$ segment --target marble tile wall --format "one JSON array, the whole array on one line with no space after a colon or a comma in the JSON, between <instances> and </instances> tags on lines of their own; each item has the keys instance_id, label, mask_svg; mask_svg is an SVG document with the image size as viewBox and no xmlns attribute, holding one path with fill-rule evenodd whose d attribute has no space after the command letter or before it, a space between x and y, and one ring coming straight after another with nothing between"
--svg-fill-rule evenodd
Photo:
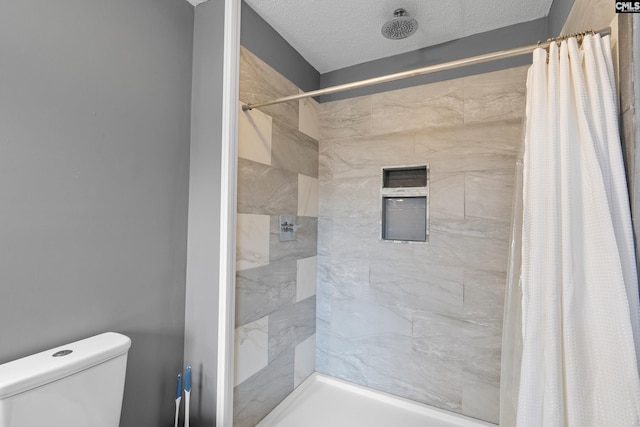
<instances>
[{"instance_id":1,"label":"marble tile wall","mask_svg":"<svg viewBox=\"0 0 640 427\"><path fill-rule=\"evenodd\" d=\"M237 227L236 312L234 415L234 427L253 427L296 387L315 370L316 290L318 219L318 167L319 107L314 100L303 100L247 112L240 111L239 121ZM240 102L245 103L298 93L299 89L243 47L241 53ZM295 214L299 227L296 241L280 242L278 236L278 218L279 214Z\"/></svg>"},{"instance_id":2,"label":"marble tile wall","mask_svg":"<svg viewBox=\"0 0 640 427\"><path fill-rule=\"evenodd\" d=\"M351 99L320 104L319 184L316 316L316 370L374 388L492 422L498 421L499 381L503 303L506 277L515 158L520 144L527 67L523 67ZM380 241L380 175L382 166L413 165L428 162L430 169L430 242L426 244L399 244Z\"/></svg>"}]
</instances>

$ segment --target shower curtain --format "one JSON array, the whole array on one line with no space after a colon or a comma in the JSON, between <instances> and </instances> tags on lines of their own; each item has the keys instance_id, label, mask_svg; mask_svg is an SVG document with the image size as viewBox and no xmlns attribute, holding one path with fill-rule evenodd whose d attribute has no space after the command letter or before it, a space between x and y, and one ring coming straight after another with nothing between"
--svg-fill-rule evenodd
<instances>
[{"instance_id":1,"label":"shower curtain","mask_svg":"<svg viewBox=\"0 0 640 427\"><path fill-rule=\"evenodd\" d=\"M630 213L617 124L616 97L609 37L587 35L580 46L575 37L550 46L548 54L543 48L535 51L527 82L527 115L524 139L522 217L520 236L515 232L513 242L521 241L521 259L512 247L511 276L505 308L505 323L501 394L501 426L540 427L640 426L640 385L637 356L640 312ZM520 320L522 329L514 328Z\"/></svg>"}]
</instances>

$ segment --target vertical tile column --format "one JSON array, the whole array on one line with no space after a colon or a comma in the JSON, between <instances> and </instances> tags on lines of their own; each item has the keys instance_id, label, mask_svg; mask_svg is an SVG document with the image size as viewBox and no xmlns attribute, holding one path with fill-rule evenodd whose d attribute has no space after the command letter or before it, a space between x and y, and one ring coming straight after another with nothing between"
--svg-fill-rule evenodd
<instances>
[{"instance_id":1,"label":"vertical tile column","mask_svg":"<svg viewBox=\"0 0 640 427\"><path fill-rule=\"evenodd\" d=\"M240 113L238 175L238 211L236 295L236 361L234 399L234 426L252 427L267 414L298 385L315 370L315 351L318 185L318 107L314 100L303 100ZM248 51L241 48L241 65L240 102L245 103L298 93L299 89ZM298 228L296 241L279 242L279 214L296 214Z\"/></svg>"}]
</instances>

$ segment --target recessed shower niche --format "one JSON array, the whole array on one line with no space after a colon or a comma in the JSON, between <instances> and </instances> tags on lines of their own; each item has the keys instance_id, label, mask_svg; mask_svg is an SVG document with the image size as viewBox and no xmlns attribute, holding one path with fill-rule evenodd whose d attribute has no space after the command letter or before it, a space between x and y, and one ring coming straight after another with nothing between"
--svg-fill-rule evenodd
<instances>
[{"instance_id":1,"label":"recessed shower niche","mask_svg":"<svg viewBox=\"0 0 640 427\"><path fill-rule=\"evenodd\" d=\"M428 208L429 204L428 165L419 166L387 167L382 169L382 176L381 199L382 203L381 228L381 240L396 242L428 242Z\"/></svg>"}]
</instances>

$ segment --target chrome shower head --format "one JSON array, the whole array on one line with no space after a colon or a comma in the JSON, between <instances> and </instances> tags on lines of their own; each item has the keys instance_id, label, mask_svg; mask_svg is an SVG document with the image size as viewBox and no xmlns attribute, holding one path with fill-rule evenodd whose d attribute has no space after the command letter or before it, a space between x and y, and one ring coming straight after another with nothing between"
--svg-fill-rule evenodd
<instances>
[{"instance_id":1,"label":"chrome shower head","mask_svg":"<svg viewBox=\"0 0 640 427\"><path fill-rule=\"evenodd\" d=\"M399 8L394 11L394 17L383 25L381 31L383 36L389 39L394 40L403 39L415 33L418 27L418 22L409 16L405 9Z\"/></svg>"}]
</instances>

